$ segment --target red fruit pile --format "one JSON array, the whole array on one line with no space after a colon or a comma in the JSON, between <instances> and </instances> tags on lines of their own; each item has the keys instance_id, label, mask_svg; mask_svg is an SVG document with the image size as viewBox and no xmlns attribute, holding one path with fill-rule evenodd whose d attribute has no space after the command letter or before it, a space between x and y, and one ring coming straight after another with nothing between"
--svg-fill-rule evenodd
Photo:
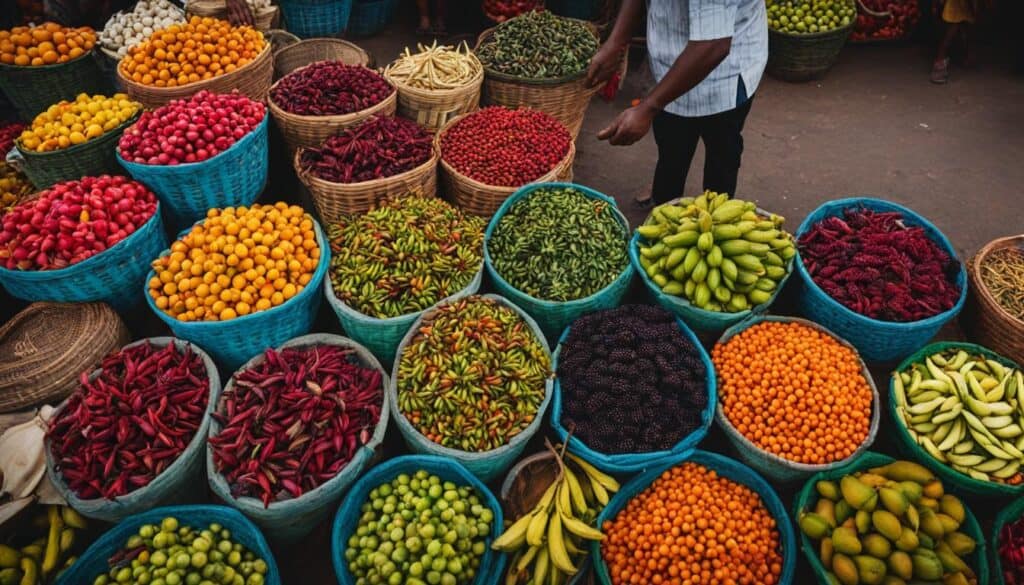
<instances>
[{"instance_id":1,"label":"red fruit pile","mask_svg":"<svg viewBox=\"0 0 1024 585\"><path fill-rule=\"evenodd\" d=\"M470 114L446 130L441 140L441 158L460 173L486 185L517 187L535 180L552 170L568 153L572 137L563 124L549 114L525 108L514 110L499 106L491 106Z\"/></svg>"},{"instance_id":2,"label":"red fruit pile","mask_svg":"<svg viewBox=\"0 0 1024 585\"><path fill-rule=\"evenodd\" d=\"M543 2L539 0L484 0L483 5L483 13L498 23L531 10L541 9L543 6Z\"/></svg>"},{"instance_id":3,"label":"red fruit pile","mask_svg":"<svg viewBox=\"0 0 1024 585\"><path fill-rule=\"evenodd\" d=\"M858 5L858 14L851 40L861 42L871 40L894 40L904 38L918 22L920 15L918 0L859 0Z\"/></svg>"},{"instance_id":4,"label":"red fruit pile","mask_svg":"<svg viewBox=\"0 0 1024 585\"><path fill-rule=\"evenodd\" d=\"M126 177L104 175L97 177L85 177L80 180L58 183L34 199L21 203L3 216L0 232L0 265L11 270L45 270L65 268L102 252L129 236L152 217L157 207L157 198L145 186Z\"/></svg>"},{"instance_id":5,"label":"red fruit pile","mask_svg":"<svg viewBox=\"0 0 1024 585\"><path fill-rule=\"evenodd\" d=\"M203 90L186 99L175 100L153 111L143 113L138 122L124 132L119 143L119 153L126 161L155 165L173 165L206 161L228 149L260 124L265 117L265 105L234 91L229 94L216 94Z\"/></svg>"},{"instance_id":6,"label":"red fruit pile","mask_svg":"<svg viewBox=\"0 0 1024 585\"><path fill-rule=\"evenodd\" d=\"M15 140L21 133L24 128L24 124L13 122L0 126L0 161L12 148Z\"/></svg>"},{"instance_id":7,"label":"red fruit pile","mask_svg":"<svg viewBox=\"0 0 1024 585\"><path fill-rule=\"evenodd\" d=\"M325 180L340 183L362 182L396 175L416 168L430 159L433 147L433 136L417 123L407 119L395 117L373 117L357 126L348 128L339 135L330 137L319 147L305 150L300 158L302 168Z\"/></svg>"},{"instance_id":8,"label":"red fruit pile","mask_svg":"<svg viewBox=\"0 0 1024 585\"><path fill-rule=\"evenodd\" d=\"M346 65L337 61L320 61L291 73L280 80L271 91L271 100L279 107L292 114L313 116L340 115L361 111L380 103L396 91L379 73L360 65Z\"/></svg>"}]
</instances>

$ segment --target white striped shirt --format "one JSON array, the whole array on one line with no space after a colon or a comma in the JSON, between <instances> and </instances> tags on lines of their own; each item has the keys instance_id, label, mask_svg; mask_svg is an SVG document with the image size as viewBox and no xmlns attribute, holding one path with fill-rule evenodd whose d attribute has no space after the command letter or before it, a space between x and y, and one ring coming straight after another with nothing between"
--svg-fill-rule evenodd
<instances>
[{"instance_id":1,"label":"white striped shirt","mask_svg":"<svg viewBox=\"0 0 1024 585\"><path fill-rule=\"evenodd\" d=\"M647 41L650 65L655 78L660 81L667 73L690 40L698 41L732 37L730 54L702 82L667 106L664 111L687 117L707 116L736 108L738 80L742 76L747 96L753 96L766 66L768 51L768 36L765 0L648 0Z\"/></svg>"}]
</instances>

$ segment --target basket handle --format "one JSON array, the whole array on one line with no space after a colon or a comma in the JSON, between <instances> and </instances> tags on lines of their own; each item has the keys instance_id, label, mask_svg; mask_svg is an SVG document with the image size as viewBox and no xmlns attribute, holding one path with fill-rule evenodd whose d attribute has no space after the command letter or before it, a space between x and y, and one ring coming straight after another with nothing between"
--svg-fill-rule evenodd
<instances>
[{"instance_id":1,"label":"basket handle","mask_svg":"<svg viewBox=\"0 0 1024 585\"><path fill-rule=\"evenodd\" d=\"M890 18L892 15L892 13L888 11L882 12L875 11L869 8L864 4L862 0L856 0L859 9L863 12L871 16L879 18Z\"/></svg>"},{"instance_id":2,"label":"basket handle","mask_svg":"<svg viewBox=\"0 0 1024 585\"><path fill-rule=\"evenodd\" d=\"M7 153L6 152L5 162L19 172L23 172L25 159L16 145Z\"/></svg>"}]
</instances>

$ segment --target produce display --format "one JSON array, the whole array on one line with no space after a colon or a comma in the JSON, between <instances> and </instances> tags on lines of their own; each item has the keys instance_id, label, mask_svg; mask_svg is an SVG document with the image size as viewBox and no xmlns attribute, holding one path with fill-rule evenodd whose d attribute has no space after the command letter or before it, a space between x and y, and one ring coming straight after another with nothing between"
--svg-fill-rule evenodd
<instances>
[{"instance_id":1,"label":"produce display","mask_svg":"<svg viewBox=\"0 0 1024 585\"><path fill-rule=\"evenodd\" d=\"M344 555L348 569L358 583L388 583L466 585L473 583L484 554L494 515L471 486L458 485L422 470L409 474L400 474L396 478L373 489L363 506L360 521L346 544Z\"/></svg>"},{"instance_id":2,"label":"produce display","mask_svg":"<svg viewBox=\"0 0 1024 585\"><path fill-rule=\"evenodd\" d=\"M842 460L852 455L868 438L873 410L873 392L856 351L824 332L799 322L761 321L713 347L712 358L718 380L718 399L726 418L739 433L761 449L790 461L808 464L824 464Z\"/></svg>"},{"instance_id":3,"label":"produce display","mask_svg":"<svg viewBox=\"0 0 1024 585\"><path fill-rule=\"evenodd\" d=\"M534 181L553 170L568 154L572 138L563 124L549 114L525 108L515 110L499 106L490 106L469 114L452 125L441 135L440 150L442 159L458 172L486 185L515 187Z\"/></svg>"},{"instance_id":4,"label":"produce display","mask_svg":"<svg viewBox=\"0 0 1024 585\"><path fill-rule=\"evenodd\" d=\"M526 12L543 8L543 0L484 0L483 5L483 11L489 17L500 23L510 18L517 16Z\"/></svg>"},{"instance_id":5,"label":"produce display","mask_svg":"<svg viewBox=\"0 0 1024 585\"><path fill-rule=\"evenodd\" d=\"M341 133L328 138L318 147L304 149L300 158L300 168L322 179L337 183L355 183L375 180L400 174L418 167L430 160L433 154L433 136L421 126L406 118L375 116L355 126L344 129Z\"/></svg>"},{"instance_id":6,"label":"produce display","mask_svg":"<svg viewBox=\"0 0 1024 585\"><path fill-rule=\"evenodd\" d=\"M157 200L154 194L141 184L125 177L104 175L97 177L84 177L78 181L69 181L56 184L33 199L18 204L0 219L0 265L9 270L51 270L64 268L101 253L130 235L145 224L156 212Z\"/></svg>"},{"instance_id":7,"label":"produce display","mask_svg":"<svg viewBox=\"0 0 1024 585\"><path fill-rule=\"evenodd\" d=\"M0 215L6 212L22 199L34 191L30 181L23 174L3 160L8 152L13 148L15 139L20 135L24 128L24 124L16 123L8 123L0 127Z\"/></svg>"},{"instance_id":8,"label":"produce display","mask_svg":"<svg viewBox=\"0 0 1024 585\"><path fill-rule=\"evenodd\" d=\"M949 349L932 354L906 370L894 372L892 378L892 397L902 420L896 423L904 425L912 438L934 458L975 479L1017 485L1024 481L1020 468L1024 460L1024 371L1005 366L994 360L959 349Z\"/></svg>"},{"instance_id":9,"label":"produce display","mask_svg":"<svg viewBox=\"0 0 1024 585\"><path fill-rule=\"evenodd\" d=\"M480 217L464 214L440 198L409 196L389 199L374 209L361 215L343 218L339 224L330 226L331 268L329 273L334 294L345 304L364 315L384 319L421 311L467 287L481 268L484 222Z\"/></svg>"},{"instance_id":10,"label":"produce display","mask_svg":"<svg viewBox=\"0 0 1024 585\"><path fill-rule=\"evenodd\" d=\"M629 236L610 203L589 197L579 190L569 187L545 187L533 191L513 204L501 217L488 241L488 249L495 271L516 289L538 299L554 301L567 301L590 296L605 288L618 278L629 263L627 249Z\"/></svg>"},{"instance_id":11,"label":"produce display","mask_svg":"<svg viewBox=\"0 0 1024 585\"><path fill-rule=\"evenodd\" d=\"M627 305L585 315L573 323L560 351L557 370L562 399L562 425L573 430L573 434L589 447L603 453L643 453L670 449L702 425L702 413L708 404L707 373L698 348L682 333L674 315L657 306Z\"/></svg>"},{"instance_id":12,"label":"produce display","mask_svg":"<svg viewBox=\"0 0 1024 585\"><path fill-rule=\"evenodd\" d=\"M148 342L123 349L105 358L95 380L83 371L80 388L68 400L67 404L51 421L48 433L53 460L67 487L81 499L112 498L124 495L147 485L171 465L189 444L202 423L210 393L208 374L202 358L188 347L180 350L173 342L159 349Z\"/></svg>"},{"instance_id":13,"label":"produce display","mask_svg":"<svg viewBox=\"0 0 1024 585\"><path fill-rule=\"evenodd\" d=\"M819 544L819 558L833 583L848 585L880 583L922 582L978 584L978 579L966 560L976 547L975 541L959 529L967 516L964 505L955 495L945 493L943 483L924 467L908 461L897 461L886 465L842 476L840 480L823 480L816 483L818 499L813 510L806 510L800 515L798 524L805 535Z\"/></svg>"},{"instance_id":14,"label":"produce display","mask_svg":"<svg viewBox=\"0 0 1024 585\"><path fill-rule=\"evenodd\" d=\"M458 47L443 45L439 46L436 41L429 46L418 44L416 53L412 53L407 46L397 59L385 68L383 73L386 78L401 86L427 90L443 90L463 87L482 74L482 66L479 60L464 41Z\"/></svg>"},{"instance_id":15,"label":"produce display","mask_svg":"<svg viewBox=\"0 0 1024 585\"><path fill-rule=\"evenodd\" d=\"M66 62L84 55L92 49L96 41L96 34L91 27L68 28L53 22L45 22L37 26L20 26L7 30L0 30L0 63L18 66L42 66Z\"/></svg>"},{"instance_id":16,"label":"produce display","mask_svg":"<svg viewBox=\"0 0 1024 585\"><path fill-rule=\"evenodd\" d=\"M494 549L512 554L505 584L513 585L531 583L564 583L584 568L588 541L601 541L604 537L603 533L593 526L599 512L609 500L609 495L617 492L620 486L614 478L598 470L573 454L561 455L555 450L559 473L532 510L515 521L491 544Z\"/></svg>"},{"instance_id":17,"label":"produce display","mask_svg":"<svg viewBox=\"0 0 1024 585\"><path fill-rule=\"evenodd\" d=\"M753 203L736 199L729 199L729 195L707 191L695 198L684 197L676 202L660 205L654 209L645 224L638 228L640 239L639 258L640 266L665 295L683 297L699 309L717 312L741 312L770 301L779 283L787 274L786 262L797 254L792 237L780 229L785 219L774 214L767 217L760 216Z\"/></svg>"},{"instance_id":18,"label":"produce display","mask_svg":"<svg viewBox=\"0 0 1024 585\"><path fill-rule=\"evenodd\" d=\"M45 505L37 504L31 508L31 518L21 519L15 531L15 539L5 544L0 544L0 583L16 585L45 585L55 583L62 573L77 561L77 555L83 548L81 534L88 526L86 520L72 508L62 505Z\"/></svg>"},{"instance_id":19,"label":"produce display","mask_svg":"<svg viewBox=\"0 0 1024 585\"><path fill-rule=\"evenodd\" d=\"M310 281L318 265L321 252L312 220L300 207L279 202L275 204L255 204L250 207L231 207L209 210L206 219L192 227L190 231L172 244L169 253L151 262L155 275L147 285L158 309L181 321L226 321L281 305L302 291Z\"/></svg>"},{"instance_id":20,"label":"produce display","mask_svg":"<svg viewBox=\"0 0 1024 585\"><path fill-rule=\"evenodd\" d=\"M340 61L319 61L290 73L275 84L270 94L270 100L288 113L307 116L323 116L348 114L367 109L380 103L394 93L394 89L378 72L361 65L347 65Z\"/></svg>"},{"instance_id":21,"label":"produce display","mask_svg":"<svg viewBox=\"0 0 1024 585\"><path fill-rule=\"evenodd\" d=\"M130 48L149 38L156 30L163 30L175 24L183 24L186 20L184 12L168 0L140 0L132 9L117 12L108 20L99 35L99 41L104 48L114 52L118 58L123 58Z\"/></svg>"},{"instance_id":22,"label":"produce display","mask_svg":"<svg viewBox=\"0 0 1024 585\"><path fill-rule=\"evenodd\" d=\"M851 40L859 42L871 40L892 40L905 38L917 23L920 17L920 9L917 0L858 0L858 15L855 20L855 27L851 35Z\"/></svg>"},{"instance_id":23,"label":"produce display","mask_svg":"<svg viewBox=\"0 0 1024 585\"><path fill-rule=\"evenodd\" d=\"M1017 319L1024 321L1024 251L1019 248L1002 248L988 253L982 260L980 270L981 281L985 288L1005 311Z\"/></svg>"},{"instance_id":24,"label":"produce display","mask_svg":"<svg viewBox=\"0 0 1024 585\"><path fill-rule=\"evenodd\" d=\"M514 310L491 298L473 296L439 307L425 318L406 346L401 348L396 378L398 405L402 413L415 428L429 440L446 447L474 452L488 451L503 446L533 422L544 399L551 366L547 350L521 317Z\"/></svg>"},{"instance_id":25,"label":"produce display","mask_svg":"<svg viewBox=\"0 0 1024 585\"><path fill-rule=\"evenodd\" d=\"M143 105L131 100L126 94L118 93L110 96L82 94L78 95L73 102L65 100L50 106L47 110L37 115L30 126L23 131L17 141L19 149L37 152L48 152L80 144L109 132L133 118Z\"/></svg>"},{"instance_id":26,"label":"produce display","mask_svg":"<svg viewBox=\"0 0 1024 585\"><path fill-rule=\"evenodd\" d=\"M476 54L487 70L511 76L532 79L555 79L582 74L587 68L599 45L597 38L585 22L557 16L547 11L529 11L499 24L493 31L476 49Z\"/></svg>"},{"instance_id":27,"label":"produce display","mask_svg":"<svg viewBox=\"0 0 1024 585\"><path fill-rule=\"evenodd\" d=\"M851 208L844 211L843 217L829 217L816 224L800 237L798 244L804 266L815 283L828 295L851 310L867 317L884 321L907 322L920 320L946 312L955 306L961 292L955 281L959 268L958 262L927 236L924 228L908 226L900 212L878 212L864 208Z\"/></svg>"},{"instance_id":28,"label":"produce display","mask_svg":"<svg viewBox=\"0 0 1024 585\"><path fill-rule=\"evenodd\" d=\"M92 585L111 585L119 583L183 584L194 583L243 583L247 585L262 585L268 571L267 563L232 538L231 531L216 523L211 523L203 530L181 524L177 518L169 515L158 524L146 524L140 527L137 533L126 539L122 549L109 559L110 571L96 576Z\"/></svg>"},{"instance_id":29,"label":"produce display","mask_svg":"<svg viewBox=\"0 0 1024 585\"><path fill-rule=\"evenodd\" d=\"M233 27L228 21L205 17L192 16L186 23L173 25L156 31L146 39L131 47L119 64L119 71L124 77L142 85L158 87L178 87L230 73L256 59L268 44L262 33L248 26Z\"/></svg>"},{"instance_id":30,"label":"produce display","mask_svg":"<svg viewBox=\"0 0 1024 585\"><path fill-rule=\"evenodd\" d=\"M856 16L856 9L853 3L848 0L768 0L767 4L769 27L774 30L790 34L809 34L829 31L849 26Z\"/></svg>"},{"instance_id":31,"label":"produce display","mask_svg":"<svg viewBox=\"0 0 1024 585\"><path fill-rule=\"evenodd\" d=\"M778 583L782 568L781 540L776 522L757 493L745 486L721 476L713 470L692 462L686 462L665 471L649 486L637 495L611 520L605 522L602 528L606 536L601 545L601 555L608 568L612 584L694 582L709 585L732 583L755 583L768 585Z\"/></svg>"},{"instance_id":32,"label":"produce display","mask_svg":"<svg viewBox=\"0 0 1024 585\"><path fill-rule=\"evenodd\" d=\"M234 91L229 94L214 94L204 89L188 98L173 101L154 110L143 113L139 120L124 132L119 141L118 152L127 161L143 164L168 165L201 162L216 156L229 148L256 128L266 116L266 106Z\"/></svg>"},{"instance_id":33,"label":"produce display","mask_svg":"<svg viewBox=\"0 0 1024 585\"><path fill-rule=\"evenodd\" d=\"M1024 518L1019 518L1003 525L998 534L998 541L992 544L997 550L1002 571L1002 577L1006 585L1021 585L1024 581Z\"/></svg>"},{"instance_id":34,"label":"produce display","mask_svg":"<svg viewBox=\"0 0 1024 585\"><path fill-rule=\"evenodd\" d=\"M318 487L338 474L369 440L379 420L383 402L382 375L377 369L360 365L358 355L351 349L328 345L315 345L304 348L267 349L260 363L234 374L232 387L225 389L213 417L223 428L209 439L215 468L229 483L232 495L259 498L267 508L273 501L297 497ZM261 424L253 424L253 417L264 419Z\"/></svg>"}]
</instances>

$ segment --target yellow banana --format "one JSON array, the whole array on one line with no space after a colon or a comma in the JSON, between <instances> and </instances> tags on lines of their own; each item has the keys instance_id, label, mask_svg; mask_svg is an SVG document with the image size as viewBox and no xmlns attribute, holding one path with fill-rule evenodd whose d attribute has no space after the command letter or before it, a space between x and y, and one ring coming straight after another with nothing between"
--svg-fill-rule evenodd
<instances>
[{"instance_id":1,"label":"yellow banana","mask_svg":"<svg viewBox=\"0 0 1024 585\"><path fill-rule=\"evenodd\" d=\"M613 477L602 472L581 458L571 453L566 453L569 458L575 463L585 472L587 476L595 480L599 483L607 490L613 492L617 492L620 488L620 484Z\"/></svg>"},{"instance_id":2,"label":"yellow banana","mask_svg":"<svg viewBox=\"0 0 1024 585\"><path fill-rule=\"evenodd\" d=\"M551 514L547 532L548 535L547 546L551 563L560 571L570 574L575 574L578 570L572 563L564 543L564 536L562 527L561 516L559 513Z\"/></svg>"},{"instance_id":3,"label":"yellow banana","mask_svg":"<svg viewBox=\"0 0 1024 585\"><path fill-rule=\"evenodd\" d=\"M499 537L492 542L492 548L496 550L509 551L515 550L522 546L526 540L526 532L532 518L533 513L523 515L518 519L502 533Z\"/></svg>"},{"instance_id":4,"label":"yellow banana","mask_svg":"<svg viewBox=\"0 0 1024 585\"><path fill-rule=\"evenodd\" d=\"M564 471L565 479L573 506L577 514L583 514L588 507L586 498L579 480L569 466L565 464Z\"/></svg>"},{"instance_id":5,"label":"yellow banana","mask_svg":"<svg viewBox=\"0 0 1024 585\"><path fill-rule=\"evenodd\" d=\"M58 506L50 506L48 509L48 516L50 523L49 532L46 549L41 567L41 570L44 575L48 575L57 568L60 552L60 536L63 529L63 522L60 511Z\"/></svg>"},{"instance_id":6,"label":"yellow banana","mask_svg":"<svg viewBox=\"0 0 1024 585\"><path fill-rule=\"evenodd\" d=\"M599 530L576 518L563 514L561 518L561 522L565 529L578 536L585 539L599 541L604 539L604 534Z\"/></svg>"}]
</instances>

